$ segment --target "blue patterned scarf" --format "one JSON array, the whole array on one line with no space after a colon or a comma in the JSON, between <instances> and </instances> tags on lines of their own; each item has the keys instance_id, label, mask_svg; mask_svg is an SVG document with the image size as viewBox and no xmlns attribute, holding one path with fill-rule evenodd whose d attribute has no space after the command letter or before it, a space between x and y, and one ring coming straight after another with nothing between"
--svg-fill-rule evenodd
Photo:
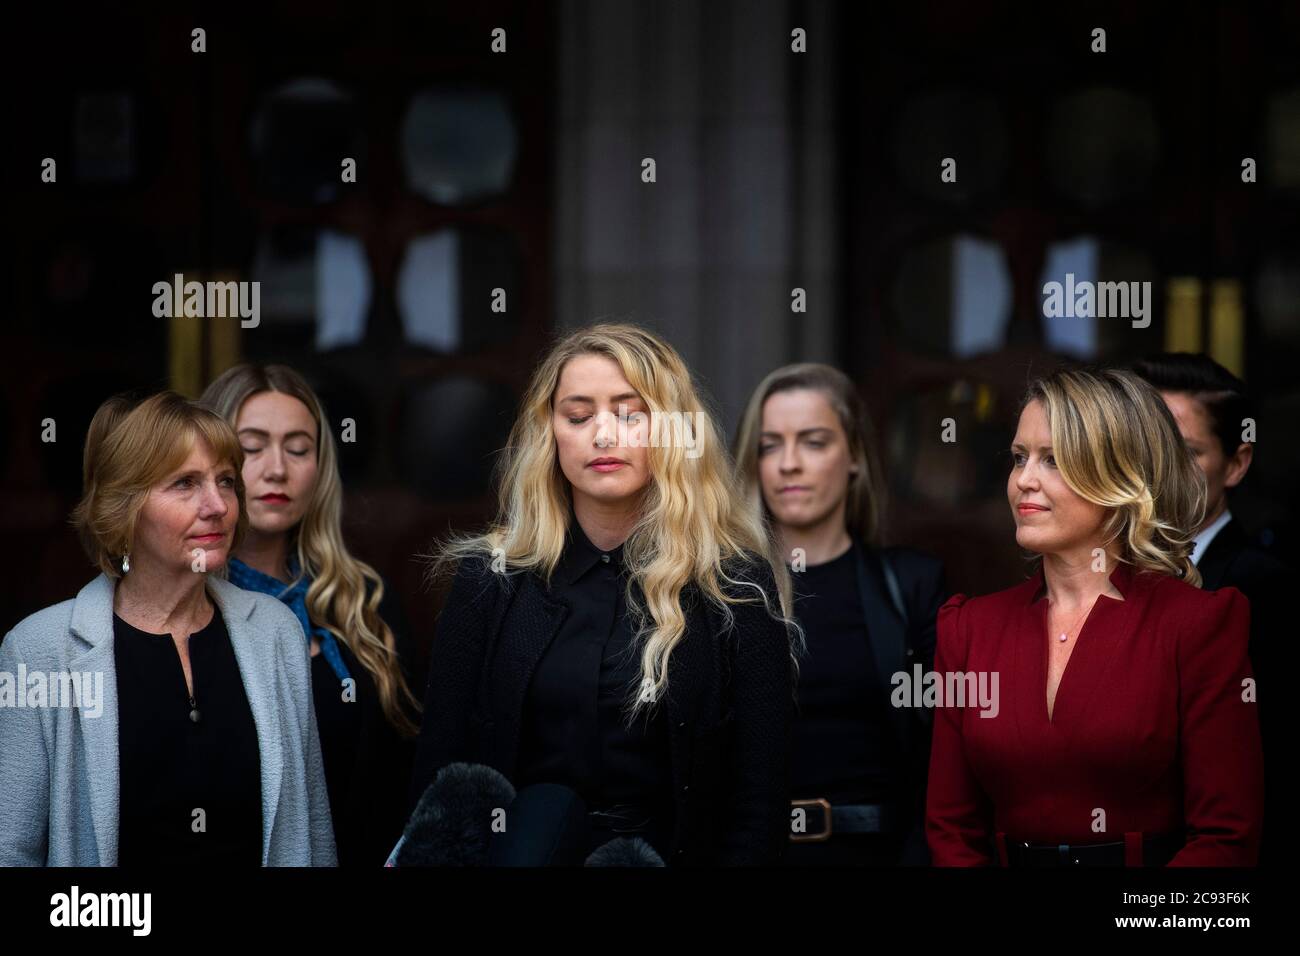
<instances>
[{"instance_id":1,"label":"blue patterned scarf","mask_svg":"<svg viewBox=\"0 0 1300 956\"><path fill-rule=\"evenodd\" d=\"M228 562L228 574L230 582L243 589L263 593L275 597L288 606L297 617L310 644L311 637L315 636L319 641L321 653L340 681L349 680L350 674L341 654L336 637L326 628L314 625L310 620L306 604L306 596L312 580L305 576L301 577L294 586L290 586L249 566L233 556ZM298 564L296 555L290 558L290 572L293 577L298 577Z\"/></svg>"}]
</instances>

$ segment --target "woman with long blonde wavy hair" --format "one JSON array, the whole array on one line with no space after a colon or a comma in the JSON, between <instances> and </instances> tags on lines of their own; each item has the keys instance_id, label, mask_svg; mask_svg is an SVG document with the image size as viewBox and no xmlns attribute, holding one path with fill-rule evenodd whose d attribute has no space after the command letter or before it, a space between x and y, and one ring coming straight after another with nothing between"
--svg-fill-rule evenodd
<instances>
[{"instance_id":1,"label":"woman with long blonde wavy hair","mask_svg":"<svg viewBox=\"0 0 1300 956\"><path fill-rule=\"evenodd\" d=\"M498 516L483 534L445 542L434 557L433 572L457 570L435 637L412 797L418 796L444 765L462 760L492 766L518 788L555 783L575 791L587 809L587 837L577 842L580 856L619 835L638 835L671 863L769 863L779 858L788 830L788 755L793 668L788 575L766 557L771 549L761 520L741 506L721 435L676 351L656 335L630 324L601 324L570 333L553 347L533 374L501 463Z\"/></svg>"},{"instance_id":2,"label":"woman with long blonde wavy hair","mask_svg":"<svg viewBox=\"0 0 1300 956\"><path fill-rule=\"evenodd\" d=\"M1034 866L1119 865L1253 866L1257 861L1263 800L1262 763L1253 676L1247 653L1249 602L1234 588L1203 592L1190 554L1205 505L1205 481L1158 392L1133 373L1116 369L1060 369L1031 384L1011 447L1007 492L1019 546L1035 556L1036 574L1020 586L979 598L956 595L939 612L935 722L927 805L927 835L936 864Z\"/></svg>"},{"instance_id":3,"label":"woman with long blonde wavy hair","mask_svg":"<svg viewBox=\"0 0 1300 956\"><path fill-rule=\"evenodd\" d=\"M341 531L343 493L334 439L320 399L298 372L282 365L244 365L229 368L206 389L200 401L223 417L237 433L244 455L242 474L247 493L248 533L228 564L229 580L245 589L270 594L294 610L311 645L313 694L341 865L381 865L400 834L404 818L403 792L413 757L419 705L402 667L410 658L400 628L404 619L376 570L349 552Z\"/></svg>"}]
</instances>

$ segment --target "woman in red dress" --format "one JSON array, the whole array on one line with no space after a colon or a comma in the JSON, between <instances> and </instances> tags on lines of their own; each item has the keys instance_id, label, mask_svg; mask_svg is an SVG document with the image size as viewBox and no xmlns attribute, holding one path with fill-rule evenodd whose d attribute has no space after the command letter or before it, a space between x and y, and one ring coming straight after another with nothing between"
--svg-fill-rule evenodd
<instances>
[{"instance_id":1,"label":"woman in red dress","mask_svg":"<svg viewBox=\"0 0 1300 956\"><path fill-rule=\"evenodd\" d=\"M927 837L935 865L1148 865L1255 866L1263 799L1262 766L1253 679L1247 655L1249 602L1234 588L1203 592L1190 553L1205 501L1204 481L1157 391L1127 371L1062 370L1031 385L1014 440L1007 490L1019 545L1037 556L1037 573L1019 586L980 598L954 597L939 611L936 671L954 688L960 675L981 675L1000 697L990 708L943 699L936 715L927 799Z\"/></svg>"}]
</instances>

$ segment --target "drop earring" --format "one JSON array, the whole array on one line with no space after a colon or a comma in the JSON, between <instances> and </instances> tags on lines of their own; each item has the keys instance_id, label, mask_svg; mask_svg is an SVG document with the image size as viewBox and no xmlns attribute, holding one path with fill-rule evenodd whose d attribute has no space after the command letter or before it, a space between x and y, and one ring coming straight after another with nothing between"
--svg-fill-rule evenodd
<instances>
[{"instance_id":1,"label":"drop earring","mask_svg":"<svg viewBox=\"0 0 1300 956\"><path fill-rule=\"evenodd\" d=\"M129 553L124 553L122 559L121 566L121 570L124 575L130 570Z\"/></svg>"}]
</instances>

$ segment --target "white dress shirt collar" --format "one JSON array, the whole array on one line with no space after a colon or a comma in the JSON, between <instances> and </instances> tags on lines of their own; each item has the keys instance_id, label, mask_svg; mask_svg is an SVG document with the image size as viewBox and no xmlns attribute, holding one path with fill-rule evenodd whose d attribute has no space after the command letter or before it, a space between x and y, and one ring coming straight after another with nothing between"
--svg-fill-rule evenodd
<instances>
[{"instance_id":1,"label":"white dress shirt collar","mask_svg":"<svg viewBox=\"0 0 1300 956\"><path fill-rule=\"evenodd\" d=\"M1231 511L1225 508L1218 518L1200 532L1195 540L1193 551L1191 557L1193 564L1198 565L1215 536L1232 520Z\"/></svg>"}]
</instances>

